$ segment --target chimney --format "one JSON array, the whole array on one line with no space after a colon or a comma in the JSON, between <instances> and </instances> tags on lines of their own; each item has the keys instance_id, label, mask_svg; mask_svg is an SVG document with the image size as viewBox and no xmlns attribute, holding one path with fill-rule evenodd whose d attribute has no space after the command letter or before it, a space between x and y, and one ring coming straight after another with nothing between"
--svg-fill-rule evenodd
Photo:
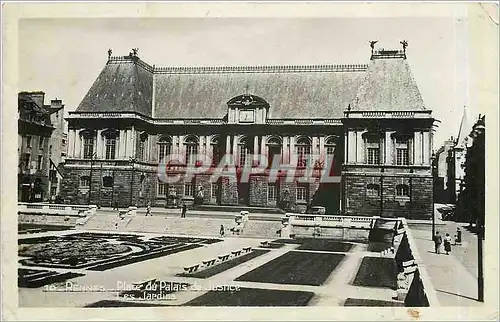
<instances>
[{"instance_id":1,"label":"chimney","mask_svg":"<svg viewBox=\"0 0 500 322\"><path fill-rule=\"evenodd\" d=\"M38 106L43 108L44 104L44 100L45 94L43 91L37 91L35 92L26 92L26 93Z\"/></svg>"},{"instance_id":2,"label":"chimney","mask_svg":"<svg viewBox=\"0 0 500 322\"><path fill-rule=\"evenodd\" d=\"M56 99L51 100L51 103L50 104L52 108L58 108L63 106L62 101L62 100L56 98Z\"/></svg>"}]
</instances>

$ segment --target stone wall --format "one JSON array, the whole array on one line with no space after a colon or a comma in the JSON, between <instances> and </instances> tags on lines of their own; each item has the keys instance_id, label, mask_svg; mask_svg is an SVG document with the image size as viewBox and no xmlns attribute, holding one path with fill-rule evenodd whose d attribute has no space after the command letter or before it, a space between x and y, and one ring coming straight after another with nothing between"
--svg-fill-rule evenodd
<instances>
[{"instance_id":1,"label":"stone wall","mask_svg":"<svg viewBox=\"0 0 500 322\"><path fill-rule=\"evenodd\" d=\"M347 174L343 176L346 206L345 211L346 215L367 216L402 217L416 219L427 219L431 217L433 210L433 194L432 177L418 175L412 176L406 176L403 174L385 173L382 175L372 175L368 173L365 175L351 175ZM409 197L396 196L396 185L403 184L409 186ZM371 183L378 184L381 188L380 192L378 196L370 196L367 192L367 185Z\"/></svg>"}]
</instances>

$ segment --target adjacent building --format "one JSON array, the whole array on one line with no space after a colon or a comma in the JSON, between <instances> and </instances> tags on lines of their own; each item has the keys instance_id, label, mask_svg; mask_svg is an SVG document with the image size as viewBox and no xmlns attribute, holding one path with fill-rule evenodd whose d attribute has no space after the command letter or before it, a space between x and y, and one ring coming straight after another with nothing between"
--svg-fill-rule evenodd
<instances>
[{"instance_id":1,"label":"adjacent building","mask_svg":"<svg viewBox=\"0 0 500 322\"><path fill-rule=\"evenodd\" d=\"M62 104L60 100L52 100L50 105L44 105L45 93L40 91L34 92L19 92L18 98L18 200L24 202L45 201L50 199L52 181L49 171L53 162L51 160L55 149L60 149L60 146L54 148L54 141L60 141L63 134L59 129L60 123L53 123L52 120L53 115L59 113L62 124L64 122L64 118L61 112Z\"/></svg>"},{"instance_id":2,"label":"adjacent building","mask_svg":"<svg viewBox=\"0 0 500 322\"><path fill-rule=\"evenodd\" d=\"M353 215L403 216L410 218L427 218L431 216L433 197L431 163L433 117L426 107L411 72L404 45L403 50L372 49L368 64L288 66L204 67L158 67L142 61L135 50L127 56L109 57L103 69L75 111L68 114L68 153L64 166L64 176L61 193L66 203L91 203L109 207L117 203L121 206L153 204L159 206L177 205L172 200L189 201L198 196L200 203L218 205L242 205L260 207L278 207L293 211L303 211L313 205L324 205L329 213L343 213ZM237 169L234 174L226 173L214 181L209 171L188 178L181 175L200 165L194 155L208 155L215 165L228 154ZM287 171L282 171L271 181L269 169L261 171L261 164L254 161L253 155L278 156L282 164L294 163L297 179L286 180ZM183 155L183 161L167 168L169 175L181 174L179 182L166 183L157 177L161 161L172 154ZM321 172L331 160L333 165L331 172L341 180L326 183L321 181ZM241 169L252 168L249 180L241 180ZM299 179L309 170L309 180Z\"/></svg>"},{"instance_id":3,"label":"adjacent building","mask_svg":"<svg viewBox=\"0 0 500 322\"><path fill-rule=\"evenodd\" d=\"M433 155L433 163L435 183L435 201L439 203L448 204L456 204L458 198L464 187L466 155L467 147L470 146L471 139L468 135L472 128L468 121L466 108L464 111L456 140L452 137L443 144Z\"/></svg>"},{"instance_id":4,"label":"adjacent building","mask_svg":"<svg viewBox=\"0 0 500 322\"><path fill-rule=\"evenodd\" d=\"M484 228L485 216L485 142L485 116L480 114L469 134L469 142L466 148L465 155L464 173L465 173L461 188L460 194L458 195L455 218L458 221L477 225Z\"/></svg>"}]
</instances>

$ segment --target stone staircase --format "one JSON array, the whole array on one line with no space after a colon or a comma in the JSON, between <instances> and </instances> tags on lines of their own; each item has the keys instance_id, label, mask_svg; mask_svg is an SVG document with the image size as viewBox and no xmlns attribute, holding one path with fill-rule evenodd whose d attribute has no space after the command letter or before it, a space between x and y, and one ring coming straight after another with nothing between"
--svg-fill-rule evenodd
<instances>
[{"instance_id":1,"label":"stone staircase","mask_svg":"<svg viewBox=\"0 0 500 322\"><path fill-rule=\"evenodd\" d=\"M275 221L262 221L248 220L243 231L240 235L232 234L230 229L236 226L233 218L209 218L195 217L179 218L181 217L147 216L140 215L132 216L126 216L120 220L116 214L96 214L95 216L91 216L86 223L81 226L81 229L118 231L127 232L146 232L179 235L208 236L220 236L220 226L223 225L225 229L225 236L233 236L263 238L273 238L277 236L276 231L281 228L281 222Z\"/></svg>"},{"instance_id":2,"label":"stone staircase","mask_svg":"<svg viewBox=\"0 0 500 322\"><path fill-rule=\"evenodd\" d=\"M274 237L278 236L276 232L283 227L281 221L259 221L249 220L247 223L240 236L245 237Z\"/></svg>"}]
</instances>

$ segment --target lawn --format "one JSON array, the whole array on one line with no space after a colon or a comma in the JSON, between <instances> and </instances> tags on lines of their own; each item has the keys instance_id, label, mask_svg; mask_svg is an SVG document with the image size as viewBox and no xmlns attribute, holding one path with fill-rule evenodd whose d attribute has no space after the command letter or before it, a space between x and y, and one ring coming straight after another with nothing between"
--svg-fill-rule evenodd
<instances>
[{"instance_id":1,"label":"lawn","mask_svg":"<svg viewBox=\"0 0 500 322\"><path fill-rule=\"evenodd\" d=\"M74 229L75 228L71 226L53 225L37 224L25 223L21 223L23 224L18 224L18 233L20 234L33 233L37 233L51 231L62 231Z\"/></svg>"},{"instance_id":2,"label":"lawn","mask_svg":"<svg viewBox=\"0 0 500 322\"><path fill-rule=\"evenodd\" d=\"M239 290L231 291L210 291L183 305L184 306L306 306L314 295L314 292L276 290L260 289L246 288L240 288Z\"/></svg>"},{"instance_id":3,"label":"lawn","mask_svg":"<svg viewBox=\"0 0 500 322\"><path fill-rule=\"evenodd\" d=\"M345 256L344 254L322 253L298 252L291 251L237 278L236 281L246 281L266 283L309 285L317 286L322 285L339 264Z\"/></svg>"},{"instance_id":4,"label":"lawn","mask_svg":"<svg viewBox=\"0 0 500 322\"><path fill-rule=\"evenodd\" d=\"M62 272L64 273L54 271L42 270L22 269L18 269L18 287L25 288L36 288L47 285L65 281L77 277L84 276L84 274L71 272Z\"/></svg>"},{"instance_id":5,"label":"lawn","mask_svg":"<svg viewBox=\"0 0 500 322\"><path fill-rule=\"evenodd\" d=\"M184 273L178 274L178 276L185 277L203 278L208 278L215 275L237 266L252 259L269 252L269 250L264 250L256 249L249 253L228 261L223 262L217 265L192 274L188 274Z\"/></svg>"},{"instance_id":6,"label":"lawn","mask_svg":"<svg viewBox=\"0 0 500 322\"><path fill-rule=\"evenodd\" d=\"M309 250L322 251L343 252L348 252L352 248L353 244L349 243L341 242L333 240L323 239L309 239L304 241L300 247L297 248L300 250Z\"/></svg>"},{"instance_id":7,"label":"lawn","mask_svg":"<svg viewBox=\"0 0 500 322\"><path fill-rule=\"evenodd\" d=\"M400 302L390 301L379 300L367 299L351 298L347 298L344 304L344 306L351 306L372 307L404 307L404 304Z\"/></svg>"},{"instance_id":8,"label":"lawn","mask_svg":"<svg viewBox=\"0 0 500 322\"><path fill-rule=\"evenodd\" d=\"M396 262L393 258L373 257L364 257L359 268L356 276L354 280L353 285L359 286L372 287L386 288L397 289L397 267Z\"/></svg>"},{"instance_id":9,"label":"lawn","mask_svg":"<svg viewBox=\"0 0 500 322\"><path fill-rule=\"evenodd\" d=\"M128 302L113 300L103 300L84 306L87 308L97 308L128 307L165 307L170 305L157 304L143 303L130 301L132 302Z\"/></svg>"}]
</instances>

